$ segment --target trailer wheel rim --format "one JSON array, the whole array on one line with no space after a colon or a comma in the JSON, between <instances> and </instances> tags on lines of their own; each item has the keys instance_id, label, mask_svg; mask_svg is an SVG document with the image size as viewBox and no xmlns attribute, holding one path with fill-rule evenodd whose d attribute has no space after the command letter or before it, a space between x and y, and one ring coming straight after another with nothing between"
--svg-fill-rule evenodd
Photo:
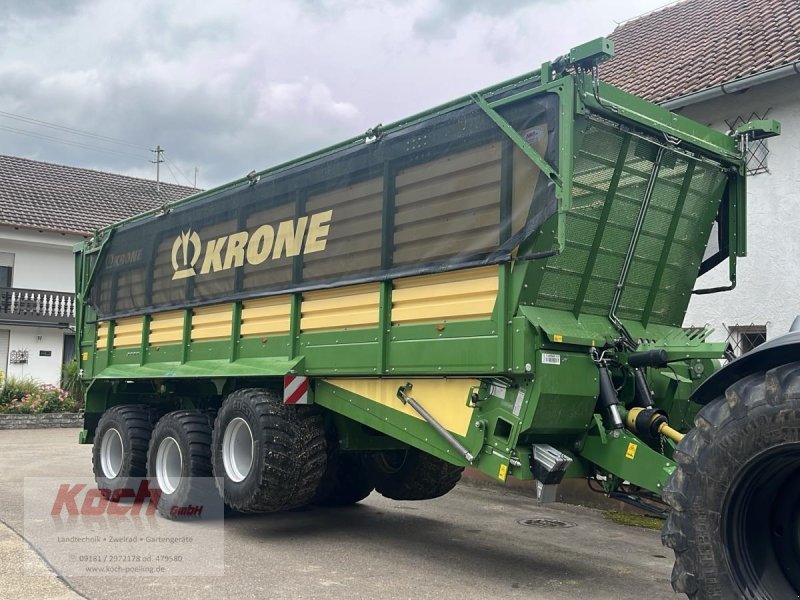
<instances>
[{"instance_id":1,"label":"trailer wheel rim","mask_svg":"<svg viewBox=\"0 0 800 600\"><path fill-rule=\"evenodd\" d=\"M182 452L178 443L173 437L166 437L159 444L156 457L156 477L159 489L166 494L173 494L180 484L182 478L183 464Z\"/></svg>"},{"instance_id":2,"label":"trailer wheel rim","mask_svg":"<svg viewBox=\"0 0 800 600\"><path fill-rule=\"evenodd\" d=\"M721 528L729 569L739 589L748 591L758 597L796 597L800 592L800 512L797 507L800 502L800 442L777 446L756 456L746 464L730 488L723 510Z\"/></svg>"},{"instance_id":3,"label":"trailer wheel rim","mask_svg":"<svg viewBox=\"0 0 800 600\"><path fill-rule=\"evenodd\" d=\"M117 429L111 428L104 434L101 444L101 465L104 476L109 479L113 479L117 477L121 471L124 453L124 446L121 435Z\"/></svg>"},{"instance_id":4,"label":"trailer wheel rim","mask_svg":"<svg viewBox=\"0 0 800 600\"><path fill-rule=\"evenodd\" d=\"M242 482L249 474L252 468L254 452L254 441L252 431L246 420L236 417L230 421L225 429L223 440L222 454L225 473L230 480L237 483Z\"/></svg>"}]
</instances>

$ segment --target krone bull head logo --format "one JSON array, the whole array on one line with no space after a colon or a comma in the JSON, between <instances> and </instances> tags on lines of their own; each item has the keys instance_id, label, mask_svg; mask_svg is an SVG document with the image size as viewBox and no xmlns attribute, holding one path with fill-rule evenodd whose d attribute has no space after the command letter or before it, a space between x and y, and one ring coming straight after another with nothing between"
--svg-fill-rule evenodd
<instances>
[{"instance_id":1,"label":"krone bull head logo","mask_svg":"<svg viewBox=\"0 0 800 600\"><path fill-rule=\"evenodd\" d=\"M172 246L172 251L171 255L174 272L172 279L175 280L195 276L196 274L194 267L199 259L201 252L201 241L198 233L190 230L182 232L175 240Z\"/></svg>"}]
</instances>

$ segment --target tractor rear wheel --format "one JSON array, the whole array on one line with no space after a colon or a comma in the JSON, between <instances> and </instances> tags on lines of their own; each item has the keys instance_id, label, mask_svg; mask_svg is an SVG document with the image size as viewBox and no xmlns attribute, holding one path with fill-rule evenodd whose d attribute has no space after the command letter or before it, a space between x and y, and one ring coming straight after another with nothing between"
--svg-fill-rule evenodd
<instances>
[{"instance_id":1,"label":"tractor rear wheel","mask_svg":"<svg viewBox=\"0 0 800 600\"><path fill-rule=\"evenodd\" d=\"M369 459L370 471L375 484L375 489L385 497L396 500L422 500L440 497L452 490L461 478L464 467L456 466L415 448L409 448L405 450L391 450L374 453Z\"/></svg>"},{"instance_id":2,"label":"tractor rear wheel","mask_svg":"<svg viewBox=\"0 0 800 600\"><path fill-rule=\"evenodd\" d=\"M726 393L703 408L695 418L695 426L678 446L675 457L678 467L665 487L664 498L673 507L662 534L662 541L676 553L672 579L673 588L695 600L746 598L772 599L795 598L800 595L800 478L800 363L792 363L744 378L727 389Z\"/></svg>"}]
</instances>

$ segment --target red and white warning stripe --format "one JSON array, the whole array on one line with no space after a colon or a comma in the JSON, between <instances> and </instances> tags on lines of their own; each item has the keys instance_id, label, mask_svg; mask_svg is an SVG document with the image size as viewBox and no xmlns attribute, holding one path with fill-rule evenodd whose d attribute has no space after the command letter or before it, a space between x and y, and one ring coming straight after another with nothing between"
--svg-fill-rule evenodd
<instances>
[{"instance_id":1,"label":"red and white warning stripe","mask_svg":"<svg viewBox=\"0 0 800 600\"><path fill-rule=\"evenodd\" d=\"M287 373L284 377L284 398L283 400L285 404L309 404L308 383L308 378L304 376L300 376Z\"/></svg>"}]
</instances>

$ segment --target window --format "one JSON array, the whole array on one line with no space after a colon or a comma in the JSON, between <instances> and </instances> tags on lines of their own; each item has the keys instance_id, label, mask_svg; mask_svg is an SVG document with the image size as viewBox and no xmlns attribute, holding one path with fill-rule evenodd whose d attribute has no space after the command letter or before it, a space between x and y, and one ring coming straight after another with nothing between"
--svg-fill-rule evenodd
<instances>
[{"instance_id":1,"label":"window","mask_svg":"<svg viewBox=\"0 0 800 600\"><path fill-rule=\"evenodd\" d=\"M0 252L0 288L7 288L12 286L12 280L14 261L14 253Z\"/></svg>"},{"instance_id":2,"label":"window","mask_svg":"<svg viewBox=\"0 0 800 600\"><path fill-rule=\"evenodd\" d=\"M726 326L728 333L727 341L729 357L732 358L738 357L752 350L766 341L767 337L766 325L759 325L751 324L749 325L740 325Z\"/></svg>"},{"instance_id":3,"label":"window","mask_svg":"<svg viewBox=\"0 0 800 600\"><path fill-rule=\"evenodd\" d=\"M768 172L768 160L769 150L767 142L767 138L759 140L752 140L748 142L746 157L746 167L748 175L753 175ZM761 115L755 112L751 113L749 117L738 116L732 120L725 120L726 124L732 132L739 126L752 120L766 119L770 109L768 109Z\"/></svg>"}]
</instances>

